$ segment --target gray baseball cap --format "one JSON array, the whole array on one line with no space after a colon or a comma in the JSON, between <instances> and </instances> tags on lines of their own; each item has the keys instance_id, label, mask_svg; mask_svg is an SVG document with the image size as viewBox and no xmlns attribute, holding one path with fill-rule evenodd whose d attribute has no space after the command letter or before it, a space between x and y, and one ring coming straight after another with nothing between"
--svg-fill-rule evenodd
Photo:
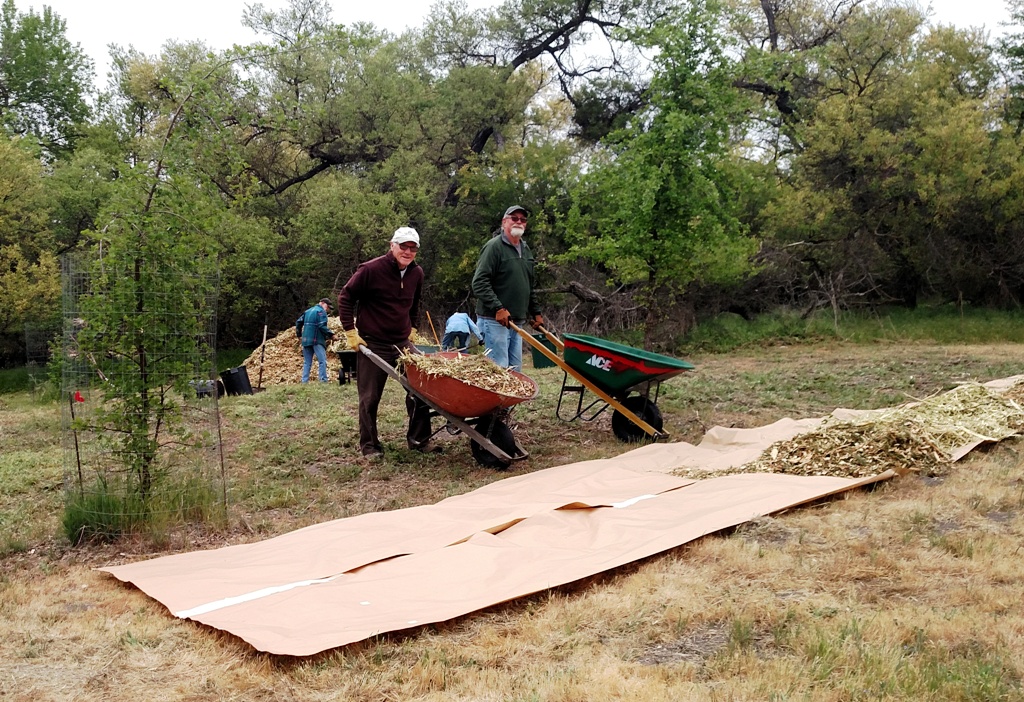
<instances>
[{"instance_id":1,"label":"gray baseball cap","mask_svg":"<svg viewBox=\"0 0 1024 702\"><path fill-rule=\"evenodd\" d=\"M513 205L508 208L504 213L503 217L507 217L515 212L520 211L524 213L528 217L530 216L530 212L525 207L518 205Z\"/></svg>"}]
</instances>

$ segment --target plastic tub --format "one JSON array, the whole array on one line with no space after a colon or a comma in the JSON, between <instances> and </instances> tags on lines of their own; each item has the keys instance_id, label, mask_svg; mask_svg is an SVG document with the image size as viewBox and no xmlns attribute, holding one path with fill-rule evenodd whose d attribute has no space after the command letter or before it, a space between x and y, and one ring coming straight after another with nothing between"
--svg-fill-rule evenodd
<instances>
[{"instance_id":1,"label":"plastic tub","mask_svg":"<svg viewBox=\"0 0 1024 702\"><path fill-rule=\"evenodd\" d=\"M253 392L248 375L247 369L243 366L226 370L220 373L227 395L252 395Z\"/></svg>"}]
</instances>

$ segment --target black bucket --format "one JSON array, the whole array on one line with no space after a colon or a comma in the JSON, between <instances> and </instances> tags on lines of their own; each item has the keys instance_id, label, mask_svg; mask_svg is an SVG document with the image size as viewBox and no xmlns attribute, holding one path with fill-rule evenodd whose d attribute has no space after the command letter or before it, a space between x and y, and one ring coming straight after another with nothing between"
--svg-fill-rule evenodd
<instances>
[{"instance_id":1,"label":"black bucket","mask_svg":"<svg viewBox=\"0 0 1024 702\"><path fill-rule=\"evenodd\" d=\"M244 366L229 369L220 373L227 395L252 395L253 392L248 375L247 370Z\"/></svg>"},{"instance_id":2,"label":"black bucket","mask_svg":"<svg viewBox=\"0 0 1024 702\"><path fill-rule=\"evenodd\" d=\"M339 372L339 384L345 384L356 378L356 369L357 351L349 350L342 350L337 352L341 365Z\"/></svg>"}]
</instances>

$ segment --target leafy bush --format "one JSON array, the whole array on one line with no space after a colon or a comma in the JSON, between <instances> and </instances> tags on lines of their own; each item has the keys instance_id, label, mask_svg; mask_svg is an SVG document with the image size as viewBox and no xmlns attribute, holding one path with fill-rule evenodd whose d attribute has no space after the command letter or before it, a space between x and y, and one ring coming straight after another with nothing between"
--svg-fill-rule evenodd
<instances>
[{"instance_id":1,"label":"leafy bush","mask_svg":"<svg viewBox=\"0 0 1024 702\"><path fill-rule=\"evenodd\" d=\"M18 368L0 369L0 394L5 394L30 390L32 386L30 378L30 369L26 367L16 367Z\"/></svg>"},{"instance_id":2,"label":"leafy bush","mask_svg":"<svg viewBox=\"0 0 1024 702\"><path fill-rule=\"evenodd\" d=\"M234 349L225 349L217 351L217 367L219 371L223 371L232 368L240 367L244 362L252 353L252 349L236 348Z\"/></svg>"},{"instance_id":3,"label":"leafy bush","mask_svg":"<svg viewBox=\"0 0 1024 702\"><path fill-rule=\"evenodd\" d=\"M739 348L770 343L799 343L834 338L836 333L829 320L822 318L804 319L794 311L780 310L748 320L734 313L724 313L699 325L681 341L682 350L721 353Z\"/></svg>"}]
</instances>

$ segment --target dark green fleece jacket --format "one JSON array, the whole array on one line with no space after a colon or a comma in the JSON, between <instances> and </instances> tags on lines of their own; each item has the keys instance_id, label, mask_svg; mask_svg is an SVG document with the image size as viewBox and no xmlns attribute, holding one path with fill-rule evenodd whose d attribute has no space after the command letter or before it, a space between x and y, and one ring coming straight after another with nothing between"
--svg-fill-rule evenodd
<instances>
[{"instance_id":1,"label":"dark green fleece jacket","mask_svg":"<svg viewBox=\"0 0 1024 702\"><path fill-rule=\"evenodd\" d=\"M535 286L534 257L525 240L520 240L521 255L501 234L491 238L482 248L472 281L472 289L477 301L476 314L493 318L498 310L503 307L508 310L514 320L521 322L541 313L534 290Z\"/></svg>"}]
</instances>

